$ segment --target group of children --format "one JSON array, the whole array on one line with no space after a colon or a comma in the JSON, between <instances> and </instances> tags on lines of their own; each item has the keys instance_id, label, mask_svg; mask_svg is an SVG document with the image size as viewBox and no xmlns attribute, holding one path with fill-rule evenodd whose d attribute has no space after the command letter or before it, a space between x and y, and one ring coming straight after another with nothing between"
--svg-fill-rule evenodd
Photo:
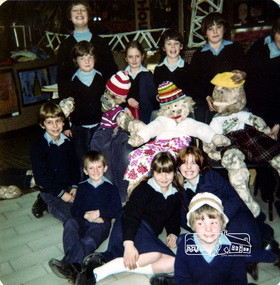
<instances>
[{"instance_id":1,"label":"group of children","mask_svg":"<svg viewBox=\"0 0 280 285\"><path fill-rule=\"evenodd\" d=\"M235 71L234 82L240 82L246 77L243 54L238 45L223 39L225 31L225 22L219 13L212 13L205 17L203 27L208 43L204 48L196 52L190 66L180 57L180 52L183 48L183 37L177 32L169 30L162 36L162 49L165 53L165 59L155 69L154 75L142 65L144 58L144 48L136 41L130 42L125 50L125 59L128 64L124 74L128 77L129 83L117 73L113 57L99 37L93 34L88 27L90 9L87 2L73 2L69 10L69 15L74 27L74 33L62 44L59 52L58 77L59 92L61 99L72 97L75 103L75 109L67 120L58 104L50 100L41 107L39 115L39 123L46 133L35 142L30 151L31 162L36 183L40 188L40 198L46 203L48 212L63 223L64 229L63 236L64 258L60 260L53 259L48 263L55 274L76 284L95 284L109 275L127 271L133 273L154 274L150 280L150 284L247 284L246 265L250 262L276 262L276 257L262 252L257 222L229 183L209 171L203 163L203 158L198 149L187 147L183 148L176 163L170 152L160 152L152 159L150 175L135 188L122 209L121 204L124 200L115 184L106 178L107 160L112 158L92 147L95 134L103 135L99 126L102 116L101 96L105 92L110 92L120 98L119 103L123 107L118 111L124 111L147 124L150 120L152 111L158 108L156 97L158 85L167 80L174 82L185 93L198 100L195 117L205 123L206 110L214 111L210 98L211 93L208 84L215 74L225 71ZM222 232L228 222L232 233L246 231L253 236L253 247L263 254L259 259L252 253L253 258L230 256L224 249L233 243ZM103 254L93 253L109 235L112 219L116 219L110 236L108 248ZM180 225L195 233L192 238L180 237ZM166 243L162 242L158 237L165 227L167 234ZM197 248L197 254L186 254L187 248ZM245 220L249 228L238 226ZM177 255L173 252L178 243ZM175 276L167 275L175 271Z\"/></svg>"}]
</instances>

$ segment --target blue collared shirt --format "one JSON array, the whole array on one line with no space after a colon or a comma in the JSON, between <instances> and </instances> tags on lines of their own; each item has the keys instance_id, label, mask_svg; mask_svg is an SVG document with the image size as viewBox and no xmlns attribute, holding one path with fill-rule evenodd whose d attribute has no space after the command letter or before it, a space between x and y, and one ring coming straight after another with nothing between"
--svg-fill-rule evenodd
<instances>
[{"instance_id":1,"label":"blue collared shirt","mask_svg":"<svg viewBox=\"0 0 280 285\"><path fill-rule=\"evenodd\" d=\"M183 68L185 63L185 62L180 55L179 58L177 62L172 66L170 66L167 60L167 57L164 58L163 62L158 65L159 66L166 65L167 68L172 72L178 68L179 66L179 68Z\"/></svg>"},{"instance_id":2,"label":"blue collared shirt","mask_svg":"<svg viewBox=\"0 0 280 285\"><path fill-rule=\"evenodd\" d=\"M90 72L83 72L79 69L76 71L72 78L72 82L76 76L77 76L80 81L85 85L89 87L92 83L96 74L103 75L100 72L93 68Z\"/></svg>"},{"instance_id":3,"label":"blue collared shirt","mask_svg":"<svg viewBox=\"0 0 280 285\"><path fill-rule=\"evenodd\" d=\"M172 186L172 184L169 185L169 188L166 194L163 194L163 193L160 186L157 184L154 178L150 178L147 183L156 191L162 194L166 200L169 197L167 196L173 195L178 192L176 188Z\"/></svg>"},{"instance_id":4,"label":"blue collared shirt","mask_svg":"<svg viewBox=\"0 0 280 285\"><path fill-rule=\"evenodd\" d=\"M185 181L184 185L184 189L189 189L193 191L195 194L196 192L197 186L199 182L200 178L200 175L198 175L197 179L194 186L192 186L192 184L187 181Z\"/></svg>"},{"instance_id":5,"label":"blue collared shirt","mask_svg":"<svg viewBox=\"0 0 280 285\"><path fill-rule=\"evenodd\" d=\"M197 234L194 234L194 241L197 247L199 248L202 255L206 262L209 263L214 259L214 257L218 255L219 254L219 250L220 246L225 245L231 245L231 243L226 236L222 233L221 234L215 247L211 253L210 255L201 245L198 237Z\"/></svg>"},{"instance_id":6,"label":"blue collared shirt","mask_svg":"<svg viewBox=\"0 0 280 285\"><path fill-rule=\"evenodd\" d=\"M125 70L126 71L128 71L130 76L133 78L131 79L135 79L137 75L141 72L148 72L149 70L143 66L141 65L139 69L134 75L131 73L131 69L129 65L128 65Z\"/></svg>"},{"instance_id":7,"label":"blue collared shirt","mask_svg":"<svg viewBox=\"0 0 280 285\"><path fill-rule=\"evenodd\" d=\"M269 48L270 52L270 57L271 59L276 57L280 56L280 51L273 40L272 40L271 36L267 36L264 41L264 44L267 44Z\"/></svg>"},{"instance_id":8,"label":"blue collared shirt","mask_svg":"<svg viewBox=\"0 0 280 285\"><path fill-rule=\"evenodd\" d=\"M92 178L89 178L85 181L87 182L95 188L97 188L105 182L107 182L111 184L112 184L112 182L108 180L104 175L102 178L102 181L96 185L94 185L91 179Z\"/></svg>"},{"instance_id":9,"label":"blue collared shirt","mask_svg":"<svg viewBox=\"0 0 280 285\"><path fill-rule=\"evenodd\" d=\"M63 144L65 140L69 140L69 138L63 134L61 133L59 137L59 141L57 142L46 132L45 131L44 137L47 141L47 142L50 147L50 144L57 144L55 145L59 146Z\"/></svg>"},{"instance_id":10,"label":"blue collared shirt","mask_svg":"<svg viewBox=\"0 0 280 285\"><path fill-rule=\"evenodd\" d=\"M224 40L221 43L221 44L217 52L214 48L212 48L208 42L205 46L205 47L202 48L201 52L204 52L209 50L214 54L212 55L217 55L215 56L219 55L219 54L223 49L226 45L234 44L233 43L232 41Z\"/></svg>"}]
</instances>

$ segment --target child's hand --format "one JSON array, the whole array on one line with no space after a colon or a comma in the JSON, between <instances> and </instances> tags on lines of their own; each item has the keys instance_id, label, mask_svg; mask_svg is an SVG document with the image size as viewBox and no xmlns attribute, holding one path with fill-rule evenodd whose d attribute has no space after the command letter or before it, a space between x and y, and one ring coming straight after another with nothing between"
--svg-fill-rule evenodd
<instances>
[{"instance_id":1,"label":"child's hand","mask_svg":"<svg viewBox=\"0 0 280 285\"><path fill-rule=\"evenodd\" d=\"M129 270L132 270L137 268L137 267L136 263L139 257L139 255L138 251L134 245L133 241L125 241L125 247L123 261L125 268L127 268L128 266Z\"/></svg>"},{"instance_id":2,"label":"child's hand","mask_svg":"<svg viewBox=\"0 0 280 285\"><path fill-rule=\"evenodd\" d=\"M104 221L102 217L99 217L95 219L94 222L95 223L104 223Z\"/></svg>"},{"instance_id":3,"label":"child's hand","mask_svg":"<svg viewBox=\"0 0 280 285\"><path fill-rule=\"evenodd\" d=\"M100 217L100 211L98 210L92 210L94 211L89 211L85 213L84 218L90 222L95 222L96 219Z\"/></svg>"},{"instance_id":4,"label":"child's hand","mask_svg":"<svg viewBox=\"0 0 280 285\"><path fill-rule=\"evenodd\" d=\"M166 245L170 248L175 248L176 246L177 237L171 234L168 236L167 235L166 241Z\"/></svg>"},{"instance_id":5,"label":"child's hand","mask_svg":"<svg viewBox=\"0 0 280 285\"><path fill-rule=\"evenodd\" d=\"M70 129L68 130L63 131L63 134L68 137L72 137L72 133Z\"/></svg>"},{"instance_id":6,"label":"child's hand","mask_svg":"<svg viewBox=\"0 0 280 285\"><path fill-rule=\"evenodd\" d=\"M77 188L72 188L70 191L70 195L75 199L76 194L77 190Z\"/></svg>"},{"instance_id":7,"label":"child's hand","mask_svg":"<svg viewBox=\"0 0 280 285\"><path fill-rule=\"evenodd\" d=\"M139 102L133 98L129 98L128 100L128 104L132 107L138 109L139 109Z\"/></svg>"},{"instance_id":8,"label":"child's hand","mask_svg":"<svg viewBox=\"0 0 280 285\"><path fill-rule=\"evenodd\" d=\"M74 197L67 192L66 192L62 195L61 199L66 202L71 203L75 202L74 201Z\"/></svg>"}]
</instances>

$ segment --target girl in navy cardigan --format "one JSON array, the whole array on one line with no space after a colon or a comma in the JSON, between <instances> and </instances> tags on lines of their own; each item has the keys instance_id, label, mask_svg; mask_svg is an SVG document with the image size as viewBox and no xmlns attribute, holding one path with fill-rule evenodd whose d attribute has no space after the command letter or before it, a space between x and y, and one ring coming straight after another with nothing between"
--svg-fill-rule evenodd
<instances>
[{"instance_id":1,"label":"girl in navy cardigan","mask_svg":"<svg viewBox=\"0 0 280 285\"><path fill-rule=\"evenodd\" d=\"M127 101L129 105L129 108L135 118L140 120L147 124L150 122L151 113L158 105L156 99L157 93L157 89L154 83L154 80L152 72L143 66L142 63L144 59L144 50L141 44L136 41L132 41L126 46L125 53L125 60L127 61L128 65L125 70L129 72L131 86L130 90L128 94Z\"/></svg>"}]
</instances>

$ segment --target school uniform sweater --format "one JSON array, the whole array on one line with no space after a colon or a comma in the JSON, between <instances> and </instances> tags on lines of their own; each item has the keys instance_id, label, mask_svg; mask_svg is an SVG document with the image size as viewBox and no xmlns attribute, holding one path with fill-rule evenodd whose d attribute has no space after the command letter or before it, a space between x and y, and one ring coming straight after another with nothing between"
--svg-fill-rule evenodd
<instances>
[{"instance_id":1,"label":"school uniform sweater","mask_svg":"<svg viewBox=\"0 0 280 285\"><path fill-rule=\"evenodd\" d=\"M215 284L238 285L247 285L246 265L243 257L241 256L218 255L214 257L210 263L206 262L206 261L199 251L197 254L187 254L185 250L187 244L190 246L195 245L194 241L189 238L185 244L185 238L183 238L179 244L178 247L175 260L175 281L176 285L211 285ZM219 252L224 252L225 245L222 245Z\"/></svg>"},{"instance_id":2,"label":"school uniform sweater","mask_svg":"<svg viewBox=\"0 0 280 285\"><path fill-rule=\"evenodd\" d=\"M270 59L270 50L267 43L265 43L265 39L260 39L250 48L246 55L247 55L250 68L249 67L248 77L245 83L246 92L248 104L254 114L263 118L267 124L271 127L276 123L280 123L279 109L280 103L280 67L280 56L276 56Z\"/></svg>"},{"instance_id":3,"label":"school uniform sweater","mask_svg":"<svg viewBox=\"0 0 280 285\"><path fill-rule=\"evenodd\" d=\"M74 202L71 208L71 212L74 217L83 217L87 211L96 210L100 210L100 217L107 218L111 219L116 217L121 208L121 204L119 195L117 187L106 179L103 179L102 183L96 186L96 187L87 180L80 183L78 188Z\"/></svg>"},{"instance_id":4,"label":"school uniform sweater","mask_svg":"<svg viewBox=\"0 0 280 285\"><path fill-rule=\"evenodd\" d=\"M91 125L96 124L100 122L102 116L101 103L100 99L105 89L105 83L103 78L99 74L95 74L93 81L90 86L87 86L80 81L76 75L71 83L71 87L68 91L68 97L73 97L75 104L75 108L70 117L72 124L77 125Z\"/></svg>"},{"instance_id":5,"label":"school uniform sweater","mask_svg":"<svg viewBox=\"0 0 280 285\"><path fill-rule=\"evenodd\" d=\"M130 240L134 241L135 235L142 220L148 224L157 236L162 232L165 227L167 235L172 234L178 236L180 232L180 215L181 203L178 191L177 193L168 196L166 200L162 193L160 193L155 190L145 181L134 189L130 198L129 201L124 208L124 213L122 217L123 240Z\"/></svg>"},{"instance_id":6,"label":"school uniform sweater","mask_svg":"<svg viewBox=\"0 0 280 285\"><path fill-rule=\"evenodd\" d=\"M68 94L69 90L69 86L71 82L72 77L78 68L74 66L72 59L71 53L72 49L77 42L73 35L71 35L63 41L60 46L58 53L57 76L57 80L59 91L60 97L65 98L69 97ZM97 35L92 31L92 37L90 41L93 45L95 49L96 56L96 60L94 68L100 72L101 72L105 82L114 74L119 70L115 62L110 48L105 40ZM105 90L105 84L104 87Z\"/></svg>"},{"instance_id":7,"label":"school uniform sweater","mask_svg":"<svg viewBox=\"0 0 280 285\"><path fill-rule=\"evenodd\" d=\"M55 196L60 197L64 194L65 190L67 193L67 188L73 186L77 186L79 182L80 174L79 165L74 147L71 141L67 139L59 146L52 143L49 144L43 135L37 139L33 145L30 150L30 157L35 180L37 185L40 187L40 191L49 193Z\"/></svg>"},{"instance_id":8,"label":"school uniform sweater","mask_svg":"<svg viewBox=\"0 0 280 285\"><path fill-rule=\"evenodd\" d=\"M154 77L157 88L162 82L166 81L170 81L174 83L177 87L183 90L184 94L188 95L189 96L191 95L190 90L190 77L189 71L190 73L190 68L189 63L185 62L183 67L177 67L173 72L169 70L169 68L164 64L156 67L154 71Z\"/></svg>"},{"instance_id":9,"label":"school uniform sweater","mask_svg":"<svg viewBox=\"0 0 280 285\"><path fill-rule=\"evenodd\" d=\"M198 49L193 55L190 66L191 88L194 100L198 103L206 104L205 98L208 96L212 96L214 85L210 82L216 74L224 72L230 72L236 69L246 72L247 67L245 54L242 46L238 43L235 42L228 45L225 45L218 55L214 55L211 50L203 51L201 52L202 48Z\"/></svg>"}]
</instances>

